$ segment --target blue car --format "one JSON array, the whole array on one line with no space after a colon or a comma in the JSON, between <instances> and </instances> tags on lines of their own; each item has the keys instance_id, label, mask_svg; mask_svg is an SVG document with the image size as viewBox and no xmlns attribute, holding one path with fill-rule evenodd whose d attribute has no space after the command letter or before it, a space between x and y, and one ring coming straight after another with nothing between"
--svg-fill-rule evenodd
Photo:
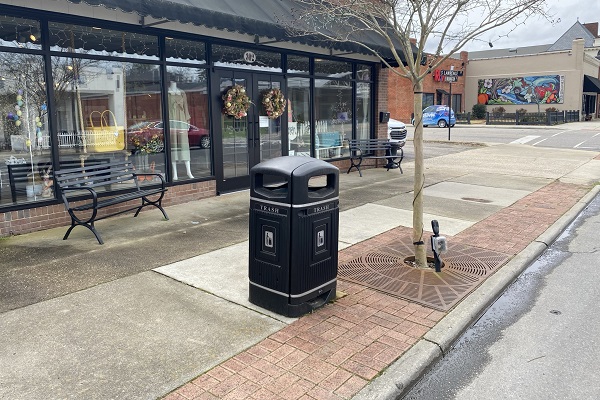
<instances>
[{"instance_id":1,"label":"blue car","mask_svg":"<svg viewBox=\"0 0 600 400\"><path fill-rule=\"evenodd\" d=\"M450 121L448 122L449 107L444 105L433 105L428 107L423 110L423 126L426 127L429 125L436 125L442 128L447 127L449 122L452 128L456 122L455 115L453 109L451 112Z\"/></svg>"}]
</instances>

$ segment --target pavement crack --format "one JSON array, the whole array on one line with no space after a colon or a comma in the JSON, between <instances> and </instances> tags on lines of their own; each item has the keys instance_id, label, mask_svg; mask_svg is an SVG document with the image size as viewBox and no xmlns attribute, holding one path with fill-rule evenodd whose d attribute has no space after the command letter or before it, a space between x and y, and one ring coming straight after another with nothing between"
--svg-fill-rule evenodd
<instances>
[{"instance_id":1,"label":"pavement crack","mask_svg":"<svg viewBox=\"0 0 600 400\"><path fill-rule=\"evenodd\" d=\"M424 338L423 339L435 345L439 348L441 355L442 353L442 358L446 356L446 354L443 349L442 346L438 343L434 341Z\"/></svg>"}]
</instances>

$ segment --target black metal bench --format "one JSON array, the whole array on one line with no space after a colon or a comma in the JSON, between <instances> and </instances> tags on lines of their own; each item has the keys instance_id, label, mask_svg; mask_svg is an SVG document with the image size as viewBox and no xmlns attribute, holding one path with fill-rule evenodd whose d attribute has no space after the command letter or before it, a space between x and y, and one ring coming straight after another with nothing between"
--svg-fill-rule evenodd
<instances>
[{"instance_id":1,"label":"black metal bench","mask_svg":"<svg viewBox=\"0 0 600 400\"><path fill-rule=\"evenodd\" d=\"M387 159L388 163L386 165L387 170L398 168L402 174L403 172L400 164L403 159L403 150L404 142L392 143L387 139L352 139L349 144L351 165L347 172L348 174L355 167L358 171L360 176L362 177L362 173L360 167L364 159ZM396 147L396 154L392 155L392 146Z\"/></svg>"},{"instance_id":2,"label":"black metal bench","mask_svg":"<svg viewBox=\"0 0 600 400\"><path fill-rule=\"evenodd\" d=\"M150 205L160 209L165 219L169 219L161 204L166 190L165 181L161 174L153 173L135 173L132 163L127 161L73 168L63 169L54 172L55 179L66 208L71 217L72 223L62 240L66 240L75 226L81 225L91 230L101 245L103 241L93 225L96 221L133 210L137 210L133 217L137 217L142 208ZM103 208L137 199L141 199L141 204L98 217L98 211ZM125 192L100 198L96 189L104 187L114 191L115 185L122 186ZM152 184L143 187L139 185L138 176L154 176L158 177L156 186ZM149 200L149 196L159 196L154 200ZM92 200L88 202L79 202L84 194L83 200ZM76 201L76 205L70 204Z\"/></svg>"}]
</instances>

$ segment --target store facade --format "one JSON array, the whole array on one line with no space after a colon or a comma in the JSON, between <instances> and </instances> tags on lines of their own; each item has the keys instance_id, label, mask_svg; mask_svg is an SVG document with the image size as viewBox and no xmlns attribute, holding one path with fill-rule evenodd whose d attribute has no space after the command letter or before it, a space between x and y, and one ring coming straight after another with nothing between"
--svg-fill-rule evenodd
<instances>
[{"instance_id":1,"label":"store facade","mask_svg":"<svg viewBox=\"0 0 600 400\"><path fill-rule=\"evenodd\" d=\"M465 77L467 73L468 59L468 52L463 52L442 62L439 66L423 79L422 108L424 109L429 106L434 105L447 105L452 104L452 109L457 113L469 112L471 110L464 107L464 87ZM391 117L402 121L405 123L410 123L414 112L414 96L411 82L408 78L402 77L393 71L388 69L388 107L391 113ZM449 71L451 70L456 71L457 75L453 82L447 82L441 71ZM422 65L421 73L425 72L427 67Z\"/></svg>"},{"instance_id":2,"label":"store facade","mask_svg":"<svg viewBox=\"0 0 600 400\"><path fill-rule=\"evenodd\" d=\"M343 165L348 156L347 140L385 135L385 127L378 127L375 111L385 111L387 86L379 83L381 69L375 58L356 49L320 47L302 39L285 39L282 27L230 15L231 27L218 25L229 23L227 18L219 19L200 10L174 2L176 16L168 19L151 17L157 10L145 12L149 2L115 1L118 6L111 8L111 1L81 3L75 0L44 2L26 0L0 3L0 237L68 224L68 217L52 180L52 170L122 160L131 160L136 170L162 174L169 186L167 206L249 187L249 169L261 161L284 155L311 156ZM273 114L273 100L285 105L283 115ZM129 190L131 183L105 189L110 193ZM211 21L186 21L197 13ZM243 100L250 101L241 110L236 103ZM262 8L238 12L266 12ZM153 185L156 181L141 181L142 185ZM249 1L245 6L257 5L258 1Z\"/></svg>"}]
</instances>

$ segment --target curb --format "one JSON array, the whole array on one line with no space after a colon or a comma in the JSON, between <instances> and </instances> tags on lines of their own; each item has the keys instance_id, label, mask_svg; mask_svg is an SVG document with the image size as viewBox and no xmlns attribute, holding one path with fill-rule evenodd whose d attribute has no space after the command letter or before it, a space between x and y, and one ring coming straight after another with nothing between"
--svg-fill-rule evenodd
<instances>
[{"instance_id":1,"label":"curb","mask_svg":"<svg viewBox=\"0 0 600 400\"><path fill-rule=\"evenodd\" d=\"M405 395L420 378L428 371L432 364L442 358L450 349L453 343L500 297L507 287L553 243L600 192L600 185L596 185L571 208L543 233L490 277L483 282L475 291L471 293L429 331L412 347L378 377L373 380L351 399L356 400L369 400L398 399Z\"/></svg>"}]
</instances>

